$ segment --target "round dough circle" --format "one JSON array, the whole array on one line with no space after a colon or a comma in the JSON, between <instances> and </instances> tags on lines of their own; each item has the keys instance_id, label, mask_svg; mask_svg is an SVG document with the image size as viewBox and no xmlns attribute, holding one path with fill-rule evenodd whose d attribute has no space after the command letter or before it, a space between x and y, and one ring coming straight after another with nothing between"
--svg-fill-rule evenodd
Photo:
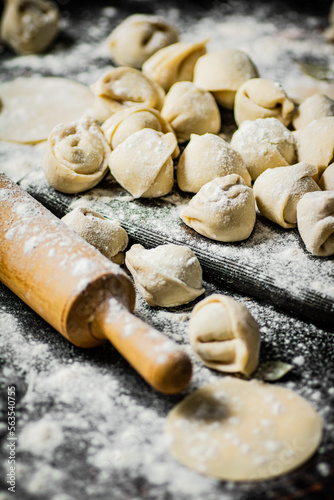
<instances>
[{"instance_id":1,"label":"round dough circle","mask_svg":"<svg viewBox=\"0 0 334 500\"><path fill-rule=\"evenodd\" d=\"M93 117L94 97L87 86L71 80L55 77L22 77L0 85L0 140L21 143L36 143L47 139L53 128L60 123L65 123L79 120L85 113Z\"/></svg>"},{"instance_id":2,"label":"round dough circle","mask_svg":"<svg viewBox=\"0 0 334 500\"><path fill-rule=\"evenodd\" d=\"M321 440L322 426L320 418L312 406L303 398L291 390L257 381L245 381L230 377L226 377L220 381L206 386L196 391L172 409L167 418L165 429L172 455L183 464L200 473L222 479L236 481L263 480L284 474L303 464L316 450Z\"/></svg>"}]
</instances>

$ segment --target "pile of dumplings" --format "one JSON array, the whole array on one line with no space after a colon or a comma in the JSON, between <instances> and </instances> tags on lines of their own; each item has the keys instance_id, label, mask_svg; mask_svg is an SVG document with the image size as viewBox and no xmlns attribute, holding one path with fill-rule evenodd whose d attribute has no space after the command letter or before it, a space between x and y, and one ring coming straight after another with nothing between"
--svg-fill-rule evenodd
<instances>
[{"instance_id":1,"label":"pile of dumplings","mask_svg":"<svg viewBox=\"0 0 334 500\"><path fill-rule=\"evenodd\" d=\"M91 87L95 100L95 121L86 117L77 123L60 125L51 133L44 168L47 181L57 190L69 193L82 192L96 185L109 171L117 182L135 198L153 198L168 195L176 184L181 191L193 194L193 198L179 213L184 224L207 238L223 242L243 241L251 236L256 220L256 208L267 218L285 229L297 228L307 250L314 255L324 257L334 255L334 101L325 95L315 94L299 104L290 99L280 83L261 77L249 55L238 49L222 49L213 53L207 50L208 40L181 42L176 28L157 16L136 14L129 17L116 27L106 41L112 60L118 66L109 68ZM234 114L236 129L229 142L222 133L222 108Z\"/></svg>"}]
</instances>

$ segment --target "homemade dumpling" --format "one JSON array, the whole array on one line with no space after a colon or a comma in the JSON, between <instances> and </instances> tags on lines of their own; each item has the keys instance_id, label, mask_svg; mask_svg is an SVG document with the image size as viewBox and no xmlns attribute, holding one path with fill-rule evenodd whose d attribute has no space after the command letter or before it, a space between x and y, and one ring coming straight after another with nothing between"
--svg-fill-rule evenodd
<instances>
[{"instance_id":1,"label":"homemade dumpling","mask_svg":"<svg viewBox=\"0 0 334 500\"><path fill-rule=\"evenodd\" d=\"M118 264L124 264L124 251L128 244L128 236L125 230L122 228L117 220L111 220L104 217L99 213L88 207L76 207L62 218L61 220L68 226L101 252L105 256L109 259Z\"/></svg>"},{"instance_id":2,"label":"homemade dumpling","mask_svg":"<svg viewBox=\"0 0 334 500\"><path fill-rule=\"evenodd\" d=\"M172 157L177 145L176 137L173 133L164 134L148 128L145 128L131 135L118 145L112 152L110 156L109 163L110 171L120 185L132 194L135 198L142 197L147 197L149 198L163 196L169 193L173 186L173 162Z\"/></svg>"},{"instance_id":3,"label":"homemade dumpling","mask_svg":"<svg viewBox=\"0 0 334 500\"><path fill-rule=\"evenodd\" d=\"M295 106L292 100L289 99L281 84L267 79L259 78L252 78L241 85L237 91L235 96L234 111L235 122L239 125L246 120L255 120L259 118L268 118L272 117L278 119L287 127L290 123Z\"/></svg>"},{"instance_id":4,"label":"homemade dumpling","mask_svg":"<svg viewBox=\"0 0 334 500\"><path fill-rule=\"evenodd\" d=\"M95 111L96 117L99 121L103 122L114 113L130 106L141 104L151 108L161 110L164 101L165 93L161 86L146 76L139 70L129 67L114 68L104 73L100 79L90 86L93 93L96 97L95 102Z\"/></svg>"},{"instance_id":5,"label":"homemade dumpling","mask_svg":"<svg viewBox=\"0 0 334 500\"><path fill-rule=\"evenodd\" d=\"M293 164L296 160L296 144L294 136L280 121L275 118L260 118L253 121L246 120L240 126L233 135L230 144L235 150L239 152L251 176L253 181L263 172L268 168L274 168Z\"/></svg>"},{"instance_id":6,"label":"homemade dumpling","mask_svg":"<svg viewBox=\"0 0 334 500\"><path fill-rule=\"evenodd\" d=\"M300 129L305 127L314 120L326 117L334 116L334 101L329 97L323 94L317 93L304 100L295 111L293 116L292 123L295 129Z\"/></svg>"},{"instance_id":7,"label":"homemade dumpling","mask_svg":"<svg viewBox=\"0 0 334 500\"><path fill-rule=\"evenodd\" d=\"M252 188L246 186L243 180L239 175L233 174L224 177L216 178L203 186L193 198L182 212L181 216L183 221L190 227L199 233L211 239L227 242L240 241L249 237L254 227L256 216L254 195Z\"/></svg>"},{"instance_id":8,"label":"homemade dumpling","mask_svg":"<svg viewBox=\"0 0 334 500\"><path fill-rule=\"evenodd\" d=\"M205 41L194 43L179 42L159 50L144 63L142 69L145 74L160 84L167 92L174 83L182 81L193 81L194 66L199 57L206 53L206 45L208 40Z\"/></svg>"},{"instance_id":9,"label":"homemade dumpling","mask_svg":"<svg viewBox=\"0 0 334 500\"><path fill-rule=\"evenodd\" d=\"M232 110L234 106L234 100L236 92L243 83L249 79L258 77L258 73L257 69L247 54L241 50L235 49L224 49L219 51L206 54L199 58L194 69L194 76L193 80L196 85L213 93L219 104Z\"/></svg>"},{"instance_id":10,"label":"homemade dumpling","mask_svg":"<svg viewBox=\"0 0 334 500\"><path fill-rule=\"evenodd\" d=\"M82 120L68 124L60 124L53 129L48 139L47 146L47 151L43 166L46 179L53 188L64 193L78 193L89 189L96 185L104 176L107 172L108 168L108 161L110 153L110 148L99 126L91 118L85 117Z\"/></svg>"},{"instance_id":11,"label":"homemade dumpling","mask_svg":"<svg viewBox=\"0 0 334 500\"><path fill-rule=\"evenodd\" d=\"M221 177L231 174L236 174L240 175L249 187L251 184L251 178L240 154L231 147L225 140L214 134L206 134L202 135L192 134L189 142L180 157L177 169L177 181L179 186L182 191L197 193L203 185L217 177Z\"/></svg>"},{"instance_id":12,"label":"homemade dumpling","mask_svg":"<svg viewBox=\"0 0 334 500\"><path fill-rule=\"evenodd\" d=\"M4 10L2 15L0 32L2 40L18 54L24 54L39 53L45 50L52 42L58 33L60 17L58 7L54 2L43 0L7 0L5 4Z\"/></svg>"},{"instance_id":13,"label":"homemade dumpling","mask_svg":"<svg viewBox=\"0 0 334 500\"><path fill-rule=\"evenodd\" d=\"M165 134L170 132L174 134L173 130L169 123L161 116L160 111L140 105L121 110L115 113L106 120L101 127L105 136L111 147L111 149L114 149L129 136L134 133L145 128L149 128Z\"/></svg>"},{"instance_id":14,"label":"homemade dumpling","mask_svg":"<svg viewBox=\"0 0 334 500\"><path fill-rule=\"evenodd\" d=\"M271 221L275 222L285 228L292 228L296 227L297 220L296 207L298 202L305 193L313 191L320 191L319 187L312 177L317 173L317 169L315 165L300 162L300 163L290 166L268 169L257 178L254 184L254 192L257 205L262 214Z\"/></svg>"},{"instance_id":15,"label":"homemade dumpling","mask_svg":"<svg viewBox=\"0 0 334 500\"><path fill-rule=\"evenodd\" d=\"M194 307L189 324L189 336L191 345L199 359L207 366L222 372L239 373L249 376L255 371L258 365L260 345L260 335L258 326L254 318L244 305L227 296L217 294L213 294L200 302Z\"/></svg>"},{"instance_id":16,"label":"homemade dumpling","mask_svg":"<svg viewBox=\"0 0 334 500\"><path fill-rule=\"evenodd\" d=\"M331 163L325 170L320 178L318 183L319 187L323 190L334 190L334 163Z\"/></svg>"},{"instance_id":17,"label":"homemade dumpling","mask_svg":"<svg viewBox=\"0 0 334 500\"><path fill-rule=\"evenodd\" d=\"M308 251L316 256L327 257L334 254L334 191L317 191L305 194L300 200L297 205L297 222L300 235L303 240Z\"/></svg>"},{"instance_id":18,"label":"homemade dumpling","mask_svg":"<svg viewBox=\"0 0 334 500\"><path fill-rule=\"evenodd\" d=\"M200 134L211 133L215 134L219 132L221 123L220 113L216 102L212 94L198 87L191 82L178 82L171 87L165 98L164 104L161 113L164 118L168 121L173 128L177 136L179 142L184 142L190 139L191 133Z\"/></svg>"},{"instance_id":19,"label":"homemade dumpling","mask_svg":"<svg viewBox=\"0 0 334 500\"><path fill-rule=\"evenodd\" d=\"M124 66L129 66L140 69L145 61L152 55L159 50L178 41L178 33L176 29L162 18L154 15L142 14L134 14L128 17L115 28L107 39L107 42L112 58L116 64Z\"/></svg>"},{"instance_id":20,"label":"homemade dumpling","mask_svg":"<svg viewBox=\"0 0 334 500\"><path fill-rule=\"evenodd\" d=\"M147 250L141 245L135 243L126 254L126 264L134 279L136 285L139 291L147 303L152 306L172 307L188 303L204 293L202 285L202 270L199 262L193 251L189 247L172 244L160 245L155 248Z\"/></svg>"},{"instance_id":21,"label":"homemade dumpling","mask_svg":"<svg viewBox=\"0 0 334 500\"><path fill-rule=\"evenodd\" d=\"M318 174L321 175L328 165L333 162L334 152L334 117L324 117L313 121L304 128L297 131L295 135L297 139L298 151L298 157L299 161L311 163L318 167Z\"/></svg>"}]
</instances>

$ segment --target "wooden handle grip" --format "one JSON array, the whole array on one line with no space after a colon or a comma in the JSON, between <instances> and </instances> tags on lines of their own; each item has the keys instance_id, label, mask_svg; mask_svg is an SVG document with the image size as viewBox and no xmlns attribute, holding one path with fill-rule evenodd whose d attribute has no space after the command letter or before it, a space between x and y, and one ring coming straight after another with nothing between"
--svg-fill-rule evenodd
<instances>
[{"instance_id":1,"label":"wooden handle grip","mask_svg":"<svg viewBox=\"0 0 334 500\"><path fill-rule=\"evenodd\" d=\"M173 394L180 392L188 385L192 372L192 364L186 352L165 336L130 313L114 299L106 301L97 308L94 320L91 325L92 334L98 338L108 338L114 346L142 376L149 384L157 390L164 393Z\"/></svg>"},{"instance_id":2,"label":"wooden handle grip","mask_svg":"<svg viewBox=\"0 0 334 500\"><path fill-rule=\"evenodd\" d=\"M191 363L187 355L173 342L132 315L135 302L135 291L130 278L115 264L111 262L58 219L27 193L7 178L4 174L0 174L0 280L65 337L79 347L91 347L96 346L109 339L119 351L150 384L159 391L167 393L177 393L188 384L191 374Z\"/></svg>"}]
</instances>

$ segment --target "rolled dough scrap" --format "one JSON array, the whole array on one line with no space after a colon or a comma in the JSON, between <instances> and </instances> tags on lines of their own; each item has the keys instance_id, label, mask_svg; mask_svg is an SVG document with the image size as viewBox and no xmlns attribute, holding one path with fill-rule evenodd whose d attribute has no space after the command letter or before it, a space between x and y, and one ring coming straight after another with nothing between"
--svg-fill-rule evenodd
<instances>
[{"instance_id":1,"label":"rolled dough scrap","mask_svg":"<svg viewBox=\"0 0 334 500\"><path fill-rule=\"evenodd\" d=\"M57 124L76 121L85 114L93 117L94 97L87 86L71 80L55 77L22 77L0 85L0 140L21 143L37 143L47 139L52 130Z\"/></svg>"},{"instance_id":2,"label":"rolled dough scrap","mask_svg":"<svg viewBox=\"0 0 334 500\"><path fill-rule=\"evenodd\" d=\"M314 409L305 399L288 389L256 381L245 381L230 377L226 377L220 381L206 386L193 393L172 409L167 418L165 429L172 455L183 464L200 473L226 480L239 481L261 480L276 477L294 470L312 456L321 441L322 425L320 418Z\"/></svg>"}]
</instances>

